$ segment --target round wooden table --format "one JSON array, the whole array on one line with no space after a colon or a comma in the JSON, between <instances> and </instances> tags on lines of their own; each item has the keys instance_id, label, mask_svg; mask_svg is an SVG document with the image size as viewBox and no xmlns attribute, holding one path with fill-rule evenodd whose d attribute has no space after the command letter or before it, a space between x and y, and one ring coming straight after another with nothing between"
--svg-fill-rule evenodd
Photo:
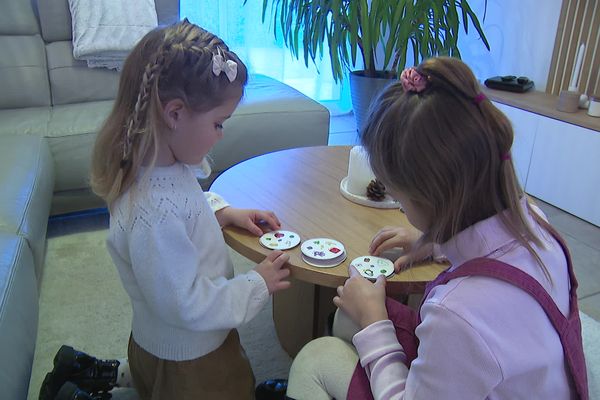
<instances>
[{"instance_id":1,"label":"round wooden table","mask_svg":"<svg viewBox=\"0 0 600 400\"><path fill-rule=\"evenodd\" d=\"M293 356L305 342L324 333L326 315L334 309L331 299L335 294L334 290L348 278L348 266L354 258L368 254L369 243L376 232L386 225L400 226L409 224L405 215L398 209L381 209L356 204L343 197L339 189L340 182L347 174L350 146L321 146L285 150L267 154L250 159L233 166L221 174L211 185L210 190L221 195L233 206L243 208L254 208L274 211L282 223L282 229L298 233L303 241L310 238L325 237L335 239L343 243L347 253L347 259L338 266L331 268L320 268L308 265L301 258L300 245L287 251L290 255L289 267L291 271L292 288L274 295L274 320L282 346ZM387 290L389 295L422 293L426 283L435 278L447 266L435 263L419 264L388 279ZM236 251L256 262L261 262L271 250L260 245L258 238L244 230L228 227L223 230L226 242Z\"/></svg>"}]
</instances>

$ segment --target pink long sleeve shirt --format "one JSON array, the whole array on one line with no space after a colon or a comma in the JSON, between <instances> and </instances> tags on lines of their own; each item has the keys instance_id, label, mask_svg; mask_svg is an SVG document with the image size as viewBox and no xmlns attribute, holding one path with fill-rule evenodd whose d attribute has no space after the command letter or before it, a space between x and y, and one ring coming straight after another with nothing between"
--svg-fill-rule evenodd
<instances>
[{"instance_id":1,"label":"pink long sleeve shirt","mask_svg":"<svg viewBox=\"0 0 600 400\"><path fill-rule=\"evenodd\" d=\"M570 382L559 337L540 305L526 292L508 283L488 277L470 276L455 279L432 290L420 310L422 323L415 329L419 341L418 354L409 371L402 362L404 353L396 338L391 320L380 321L365 328L354 336L353 341L369 379L374 399L465 399L549 399L560 400L572 398ZM530 224L546 248L534 248L550 273L552 284L548 281L539 265L529 252L512 237L496 215L469 227L441 246L442 253L450 260L453 270L472 258L483 257L497 259L519 268L537 280L551 296L564 316L569 309L569 276L565 257L558 242L529 216Z\"/></svg>"}]
</instances>

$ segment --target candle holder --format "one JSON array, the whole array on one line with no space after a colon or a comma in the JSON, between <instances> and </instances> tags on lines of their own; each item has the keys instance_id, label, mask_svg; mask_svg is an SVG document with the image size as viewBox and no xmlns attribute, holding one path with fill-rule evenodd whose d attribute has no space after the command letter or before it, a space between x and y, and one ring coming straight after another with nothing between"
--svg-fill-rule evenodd
<instances>
[{"instance_id":1,"label":"candle holder","mask_svg":"<svg viewBox=\"0 0 600 400\"><path fill-rule=\"evenodd\" d=\"M354 146L350 152L348 170L348 174L340 183L340 192L345 198L355 203L371 207L380 208L401 208L401 204L396 200L387 194L380 200L373 200L367 197L367 188L372 181L377 180L369 164L368 155L362 146Z\"/></svg>"}]
</instances>

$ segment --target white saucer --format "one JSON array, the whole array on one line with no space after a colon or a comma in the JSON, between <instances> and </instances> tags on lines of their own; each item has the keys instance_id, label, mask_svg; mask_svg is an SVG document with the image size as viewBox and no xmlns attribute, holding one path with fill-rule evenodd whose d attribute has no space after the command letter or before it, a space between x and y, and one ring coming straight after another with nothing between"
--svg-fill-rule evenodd
<instances>
[{"instance_id":1,"label":"white saucer","mask_svg":"<svg viewBox=\"0 0 600 400\"><path fill-rule=\"evenodd\" d=\"M347 190L347 185L348 177L346 177L341 180L340 185L340 191L343 196L347 199L355 203L360 204L366 206L377 208L389 208L387 209L396 208L402 208L400 203L387 194L386 194L384 199L381 201L376 201L372 200L365 196L358 195L351 193Z\"/></svg>"},{"instance_id":2,"label":"white saucer","mask_svg":"<svg viewBox=\"0 0 600 400\"><path fill-rule=\"evenodd\" d=\"M326 260L321 260L309 257L302 253L301 256L304 262L312 266L320 268L331 268L339 265L346 260L347 254L344 252L337 257L332 259Z\"/></svg>"}]
</instances>

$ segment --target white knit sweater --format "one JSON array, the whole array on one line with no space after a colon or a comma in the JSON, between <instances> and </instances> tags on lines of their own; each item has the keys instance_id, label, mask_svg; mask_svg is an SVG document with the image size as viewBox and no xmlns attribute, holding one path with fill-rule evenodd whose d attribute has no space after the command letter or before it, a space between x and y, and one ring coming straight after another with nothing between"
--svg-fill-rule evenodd
<instances>
[{"instance_id":1,"label":"white knit sweater","mask_svg":"<svg viewBox=\"0 0 600 400\"><path fill-rule=\"evenodd\" d=\"M109 235L107 241L109 251L120 275L124 287L130 297L133 310L132 334L134 339L142 348L160 358L177 361L194 359L213 351L223 343L229 331L249 321L258 313L268 300L268 290L262 277L254 271L234 277L232 264L214 211L228 205L218 196L210 193L204 194L190 167L177 163L167 167L156 167L146 176L142 175L136 184L115 202L111 211Z\"/></svg>"}]
</instances>

